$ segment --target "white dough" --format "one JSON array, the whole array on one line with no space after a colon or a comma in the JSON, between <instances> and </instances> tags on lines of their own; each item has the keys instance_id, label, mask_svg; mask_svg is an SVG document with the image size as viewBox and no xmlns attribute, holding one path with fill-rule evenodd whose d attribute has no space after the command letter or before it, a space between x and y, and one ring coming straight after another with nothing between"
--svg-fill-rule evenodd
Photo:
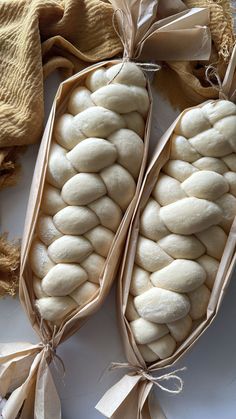
<instances>
[{"instance_id":1,"label":"white dough","mask_svg":"<svg viewBox=\"0 0 236 419\"><path fill-rule=\"evenodd\" d=\"M88 275L88 280L95 283L99 283L99 279L105 264L105 259L101 256L95 253L92 253L85 259L79 264L84 268Z\"/></svg>"},{"instance_id":2,"label":"white dough","mask_svg":"<svg viewBox=\"0 0 236 419\"><path fill-rule=\"evenodd\" d=\"M135 264L133 270L132 274L132 278L130 286L130 293L134 296L136 296L141 294L154 286L152 284L150 281L149 274L144 270L140 268L136 265Z\"/></svg>"},{"instance_id":3,"label":"white dough","mask_svg":"<svg viewBox=\"0 0 236 419\"><path fill-rule=\"evenodd\" d=\"M47 215L46 215L42 213L38 218L38 219L36 227L36 231L39 238L46 246L50 245L53 241L62 236L61 232L57 229L55 225L51 216Z\"/></svg>"},{"instance_id":4,"label":"white dough","mask_svg":"<svg viewBox=\"0 0 236 419\"><path fill-rule=\"evenodd\" d=\"M207 200L200 199L193 197L189 197L176 202L161 208L160 211L160 215L168 229L174 233L181 234L191 234L199 232L206 229L211 226L219 223L222 218L222 212L219 206L214 203Z\"/></svg>"},{"instance_id":5,"label":"white dough","mask_svg":"<svg viewBox=\"0 0 236 419\"><path fill-rule=\"evenodd\" d=\"M199 169L200 170L208 170L216 172L220 174L224 174L228 169L226 165L222 160L222 159L211 157L202 157L194 162L193 165Z\"/></svg>"},{"instance_id":6,"label":"white dough","mask_svg":"<svg viewBox=\"0 0 236 419\"><path fill-rule=\"evenodd\" d=\"M229 192L236 197L236 174L235 172L227 171L224 175L225 180L228 182L229 186Z\"/></svg>"},{"instance_id":7,"label":"white dough","mask_svg":"<svg viewBox=\"0 0 236 419\"><path fill-rule=\"evenodd\" d=\"M189 313L189 314L193 320L197 320L201 318L206 314L208 303L209 303L210 295L211 294L208 288L204 285L200 287L188 294L191 306Z\"/></svg>"},{"instance_id":8,"label":"white dough","mask_svg":"<svg viewBox=\"0 0 236 419\"><path fill-rule=\"evenodd\" d=\"M53 221L57 228L64 234L81 235L85 233L99 224L99 220L94 212L87 207L83 206L68 206L61 210L53 217Z\"/></svg>"},{"instance_id":9,"label":"white dough","mask_svg":"<svg viewBox=\"0 0 236 419\"><path fill-rule=\"evenodd\" d=\"M164 206L170 204L179 200L186 197L186 193L182 190L180 182L174 178L161 173L153 189L152 194L156 201L162 206Z\"/></svg>"},{"instance_id":10,"label":"white dough","mask_svg":"<svg viewBox=\"0 0 236 419\"><path fill-rule=\"evenodd\" d=\"M221 157L225 156L233 151L230 145L226 140L224 136L214 128L204 131L193 137L189 139L190 144L201 154L204 156L217 157Z\"/></svg>"},{"instance_id":11,"label":"white dough","mask_svg":"<svg viewBox=\"0 0 236 419\"><path fill-rule=\"evenodd\" d=\"M90 300L92 299L92 298L99 289L99 286L91 282L87 281L86 281L72 292L70 295L76 302L79 306L80 306L86 303Z\"/></svg>"},{"instance_id":12,"label":"white dough","mask_svg":"<svg viewBox=\"0 0 236 419\"><path fill-rule=\"evenodd\" d=\"M175 234L170 234L158 241L158 245L168 254L175 259L195 259L199 257L205 253L205 248L199 240L193 235L187 236Z\"/></svg>"},{"instance_id":13,"label":"white dough","mask_svg":"<svg viewBox=\"0 0 236 419\"><path fill-rule=\"evenodd\" d=\"M198 171L198 169L196 168L191 164L187 162L180 160L169 160L162 169L164 173L165 173L171 177L178 180L178 181L182 182L194 173Z\"/></svg>"},{"instance_id":14,"label":"white dough","mask_svg":"<svg viewBox=\"0 0 236 419\"><path fill-rule=\"evenodd\" d=\"M91 96L92 101L98 106L101 106L110 110L121 114L130 112L137 111L142 115L145 116L149 108L149 97L146 89L141 87L135 86L129 86L121 84L111 84L104 86L94 92Z\"/></svg>"},{"instance_id":15,"label":"white dough","mask_svg":"<svg viewBox=\"0 0 236 419\"><path fill-rule=\"evenodd\" d=\"M54 323L58 321L62 320L71 312L78 307L77 306L77 305L73 299L67 296L65 297L51 297L41 298L37 300L36 300L35 304L42 318L46 320L50 321Z\"/></svg>"},{"instance_id":16,"label":"white dough","mask_svg":"<svg viewBox=\"0 0 236 419\"><path fill-rule=\"evenodd\" d=\"M171 148L170 159L173 160L183 160L187 162L191 163L195 161L201 157L201 155L193 148L188 140L182 136L173 134L171 140Z\"/></svg>"},{"instance_id":17,"label":"white dough","mask_svg":"<svg viewBox=\"0 0 236 419\"><path fill-rule=\"evenodd\" d=\"M47 169L46 181L55 187L60 188L63 186L66 181L76 174L76 172L70 162L66 156L66 150L60 146L55 143L53 143L50 151Z\"/></svg>"},{"instance_id":18,"label":"white dough","mask_svg":"<svg viewBox=\"0 0 236 419\"><path fill-rule=\"evenodd\" d=\"M62 199L60 191L56 188L46 183L45 182L44 189L44 190L41 203L41 208L43 212L49 215L53 215L66 206L66 202Z\"/></svg>"},{"instance_id":19,"label":"white dough","mask_svg":"<svg viewBox=\"0 0 236 419\"><path fill-rule=\"evenodd\" d=\"M227 182L222 175L211 171L202 170L193 174L187 179L183 182L181 186L187 195L209 200L210 201L214 201L228 191L229 187Z\"/></svg>"},{"instance_id":20,"label":"white dough","mask_svg":"<svg viewBox=\"0 0 236 419\"><path fill-rule=\"evenodd\" d=\"M226 116L236 114L236 107L234 103L230 101L226 100L221 100L219 101L212 101L207 103L201 108L204 113L209 120L210 120L211 124L213 124Z\"/></svg>"},{"instance_id":21,"label":"white dough","mask_svg":"<svg viewBox=\"0 0 236 419\"><path fill-rule=\"evenodd\" d=\"M128 85L133 85L141 87L145 87L146 85L146 80L145 76L143 72L135 63L131 62L123 62L118 64L110 66L106 71L106 77L108 81L109 82L116 83L120 83Z\"/></svg>"},{"instance_id":22,"label":"white dough","mask_svg":"<svg viewBox=\"0 0 236 419\"><path fill-rule=\"evenodd\" d=\"M85 259L92 252L93 248L89 241L85 238L81 236L64 235L60 238L54 241L48 248L48 253L51 259L56 263L78 263Z\"/></svg>"},{"instance_id":23,"label":"white dough","mask_svg":"<svg viewBox=\"0 0 236 419\"><path fill-rule=\"evenodd\" d=\"M104 168L114 163L117 157L116 147L108 141L100 138L87 138L82 142L72 149L67 155L67 157L74 167L80 172L90 172L94 173L98 172Z\"/></svg>"},{"instance_id":24,"label":"white dough","mask_svg":"<svg viewBox=\"0 0 236 419\"><path fill-rule=\"evenodd\" d=\"M106 272L107 257L113 257L111 250L116 233L122 226L122 220L128 207L132 205L136 190L136 181L139 177L144 151L143 139L146 125L146 116L150 107L150 100L146 77L140 67L132 62L120 63L91 70L82 79L83 84L70 90L66 106L66 113L56 117L48 158L46 176L40 210L35 231L37 235L32 245L30 257L37 307L42 317L59 327L61 323L70 312L92 300L98 293ZM153 287L149 279L146 287L141 276L133 279L134 295ZM159 248L159 255L154 255L154 260L160 259L157 266L172 262L171 258ZM132 302L130 318L134 320L139 317ZM137 266L136 271L148 277L148 273ZM146 352L152 353L156 360L157 356L146 346ZM160 329L168 331L166 327L161 324ZM162 222L162 229L169 233ZM155 330L159 327L154 324Z\"/></svg>"},{"instance_id":25,"label":"white dough","mask_svg":"<svg viewBox=\"0 0 236 419\"><path fill-rule=\"evenodd\" d=\"M68 111L73 115L75 115L88 108L88 107L95 106L91 99L91 93L86 87L82 86L79 86L73 90L70 96L68 103Z\"/></svg>"},{"instance_id":26,"label":"white dough","mask_svg":"<svg viewBox=\"0 0 236 419\"><path fill-rule=\"evenodd\" d=\"M101 67L97 69L90 72L86 79L85 83L88 89L92 92L96 91L98 89L103 86L107 84L108 80L106 76L106 72L105 68Z\"/></svg>"},{"instance_id":27,"label":"white dough","mask_svg":"<svg viewBox=\"0 0 236 419\"><path fill-rule=\"evenodd\" d=\"M236 115L232 115L221 119L214 124L214 127L217 132L221 133L225 140L226 140L230 150L236 152L235 131L236 131L235 126L236 128ZM230 151L229 152L224 154L225 155L230 153Z\"/></svg>"},{"instance_id":28,"label":"white dough","mask_svg":"<svg viewBox=\"0 0 236 419\"><path fill-rule=\"evenodd\" d=\"M42 288L45 293L51 296L65 296L69 294L77 288L81 284L87 280L87 275L84 269L82 269L78 264L59 263L53 267L42 280Z\"/></svg>"},{"instance_id":29,"label":"white dough","mask_svg":"<svg viewBox=\"0 0 236 419\"><path fill-rule=\"evenodd\" d=\"M138 177L143 156L144 145L142 140L135 132L128 129L122 129L113 133L108 139L115 147L117 151L118 157L118 163L128 170L135 179Z\"/></svg>"},{"instance_id":30,"label":"white dough","mask_svg":"<svg viewBox=\"0 0 236 419\"><path fill-rule=\"evenodd\" d=\"M150 272L156 271L166 266L174 260L166 253L156 243L151 240L144 238L146 237L139 236L137 244L135 261L137 265L146 270Z\"/></svg>"},{"instance_id":31,"label":"white dough","mask_svg":"<svg viewBox=\"0 0 236 419\"><path fill-rule=\"evenodd\" d=\"M236 198L232 195L228 193L226 193L226 194L220 197L216 202L219 206L223 214L222 219L223 220L219 223L222 228L227 232L229 232L235 216L236 214Z\"/></svg>"},{"instance_id":32,"label":"white dough","mask_svg":"<svg viewBox=\"0 0 236 419\"><path fill-rule=\"evenodd\" d=\"M137 345L138 348L145 362L149 362L148 363L156 361L159 359L158 355L157 355L146 345Z\"/></svg>"},{"instance_id":33,"label":"white dough","mask_svg":"<svg viewBox=\"0 0 236 419\"><path fill-rule=\"evenodd\" d=\"M227 236L222 228L218 226L213 226L201 232L197 234L196 234L198 238L204 245L206 249L206 253L210 256L219 260L221 259L227 239Z\"/></svg>"},{"instance_id":34,"label":"white dough","mask_svg":"<svg viewBox=\"0 0 236 419\"><path fill-rule=\"evenodd\" d=\"M186 293L192 291L197 288L204 283L206 277L206 273L204 269L197 262L190 260L181 259L177 259L167 266L162 269L151 274L150 279L154 286L168 290L173 291L180 293Z\"/></svg>"},{"instance_id":35,"label":"white dough","mask_svg":"<svg viewBox=\"0 0 236 419\"><path fill-rule=\"evenodd\" d=\"M35 296L37 299L45 297L49 296L44 292L44 290L42 288L42 280L39 278L35 276L33 276L33 288Z\"/></svg>"},{"instance_id":36,"label":"white dough","mask_svg":"<svg viewBox=\"0 0 236 419\"><path fill-rule=\"evenodd\" d=\"M139 113L135 111L136 112L132 112L125 114L123 114L123 118L125 122L128 129L132 130L138 134L141 138L143 138L145 129L145 123L143 118Z\"/></svg>"},{"instance_id":37,"label":"white dough","mask_svg":"<svg viewBox=\"0 0 236 419\"><path fill-rule=\"evenodd\" d=\"M222 159L228 167L231 170L235 172L236 172L236 153L232 153L227 156L223 157Z\"/></svg>"},{"instance_id":38,"label":"white dough","mask_svg":"<svg viewBox=\"0 0 236 419\"><path fill-rule=\"evenodd\" d=\"M188 315L185 317L184 317L181 319L171 323L168 323L167 325L173 338L174 338L176 342L180 342L184 340L189 334L192 328L192 320L190 316Z\"/></svg>"},{"instance_id":39,"label":"white dough","mask_svg":"<svg viewBox=\"0 0 236 419\"><path fill-rule=\"evenodd\" d=\"M166 325L161 324L157 324L141 318L138 319L133 321L130 324L131 329L136 342L139 344L146 344L158 339L165 335L169 333L169 331Z\"/></svg>"},{"instance_id":40,"label":"white dough","mask_svg":"<svg viewBox=\"0 0 236 419\"><path fill-rule=\"evenodd\" d=\"M69 150L73 148L79 142L85 139L85 137L80 130L76 130L76 132L73 128L73 121L74 119L72 115L68 114L63 114L57 121L55 125L55 136L57 143L66 149Z\"/></svg>"},{"instance_id":41,"label":"white dough","mask_svg":"<svg viewBox=\"0 0 236 419\"><path fill-rule=\"evenodd\" d=\"M94 201L100 197L106 194L106 188L104 183L99 175L90 173L79 173L67 181L63 187L61 195L65 202L70 205L86 205Z\"/></svg>"},{"instance_id":42,"label":"white dough","mask_svg":"<svg viewBox=\"0 0 236 419\"><path fill-rule=\"evenodd\" d=\"M39 240L35 239L31 246L30 253L30 262L32 270L37 277L42 278L43 278L54 265L53 261L50 258L47 251L47 247Z\"/></svg>"},{"instance_id":43,"label":"white dough","mask_svg":"<svg viewBox=\"0 0 236 419\"><path fill-rule=\"evenodd\" d=\"M116 232L121 222L122 218L122 212L119 206L111 199L107 196L104 196L95 201L90 204L89 203L89 208L91 208L97 216L98 217L101 224L105 227L113 231L114 232Z\"/></svg>"},{"instance_id":44,"label":"white dough","mask_svg":"<svg viewBox=\"0 0 236 419\"><path fill-rule=\"evenodd\" d=\"M186 111L179 120L171 136L169 159L161 169L152 190L147 191L139 220L139 235L136 242L136 250L129 290L129 309L126 316L130 324L131 331L141 355L146 362L152 362L172 356L177 346L183 341L205 320L211 294L227 241L229 232L236 215L236 105L226 100L207 101L202 107L196 107ZM154 337L161 325L165 326L165 335Z\"/></svg>"},{"instance_id":45,"label":"white dough","mask_svg":"<svg viewBox=\"0 0 236 419\"><path fill-rule=\"evenodd\" d=\"M188 297L184 295L174 292L160 288L155 287L134 298L134 304L137 311L140 316L150 321L157 323L163 324L175 321L187 315L190 309L190 303Z\"/></svg>"},{"instance_id":46,"label":"white dough","mask_svg":"<svg viewBox=\"0 0 236 419\"><path fill-rule=\"evenodd\" d=\"M166 236L170 233L168 229L167 229L160 216L160 205L154 199L150 198L149 199L144 209L140 218L140 233L147 238L156 241Z\"/></svg>"},{"instance_id":47,"label":"white dough","mask_svg":"<svg viewBox=\"0 0 236 419\"><path fill-rule=\"evenodd\" d=\"M95 252L104 257L107 257L108 254L112 244L114 237L114 233L110 230L102 226L97 226L91 230L86 233L85 236L90 242L92 245Z\"/></svg>"},{"instance_id":48,"label":"white dough","mask_svg":"<svg viewBox=\"0 0 236 419\"><path fill-rule=\"evenodd\" d=\"M209 289L212 289L213 287L216 276L219 266L219 262L215 259L207 255L203 255L197 260L199 264L203 267L206 272L207 276L205 283Z\"/></svg>"},{"instance_id":49,"label":"white dough","mask_svg":"<svg viewBox=\"0 0 236 419\"><path fill-rule=\"evenodd\" d=\"M133 178L127 170L120 165L114 164L107 168L102 170L100 174L103 181L106 186L107 192L111 199L113 199L121 208L124 212L126 210L135 194L136 186L135 182Z\"/></svg>"},{"instance_id":50,"label":"white dough","mask_svg":"<svg viewBox=\"0 0 236 419\"><path fill-rule=\"evenodd\" d=\"M182 117L179 121L175 129L175 132L187 138L190 138L198 134L207 129L211 128L210 122L208 120L205 116L203 110L197 107L191 109L184 113Z\"/></svg>"},{"instance_id":51,"label":"white dough","mask_svg":"<svg viewBox=\"0 0 236 419\"><path fill-rule=\"evenodd\" d=\"M73 122L73 129L82 131L83 134L88 137L97 137L106 138L110 135L117 130L125 127L125 122L123 118L117 113L99 106L95 106L87 109L82 112L74 117Z\"/></svg>"},{"instance_id":52,"label":"white dough","mask_svg":"<svg viewBox=\"0 0 236 419\"><path fill-rule=\"evenodd\" d=\"M128 320L129 321L133 321L140 318L140 316L138 314L134 305L134 300L132 296L130 295L129 294L128 299L126 309L125 315Z\"/></svg>"},{"instance_id":53,"label":"white dough","mask_svg":"<svg viewBox=\"0 0 236 419\"><path fill-rule=\"evenodd\" d=\"M176 347L176 343L172 336L171 335L167 335L163 337L152 343L148 344L148 346L151 350L157 354L160 359L164 359L167 358L172 355Z\"/></svg>"}]
</instances>

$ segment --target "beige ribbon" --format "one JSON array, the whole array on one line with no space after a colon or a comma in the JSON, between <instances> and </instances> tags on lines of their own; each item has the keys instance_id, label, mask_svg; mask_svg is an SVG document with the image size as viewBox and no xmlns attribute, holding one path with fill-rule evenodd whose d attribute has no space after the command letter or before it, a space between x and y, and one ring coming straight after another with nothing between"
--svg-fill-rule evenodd
<instances>
[{"instance_id":1,"label":"beige ribbon","mask_svg":"<svg viewBox=\"0 0 236 419\"><path fill-rule=\"evenodd\" d=\"M231 100L233 103L236 99L236 86L233 87L233 82L236 85L235 79L236 59L236 44L235 44L232 52L230 60L227 67L223 81L222 82L218 71L214 65L210 65L206 67L205 76L208 82L213 88L219 92L219 99ZM212 80L215 79L216 83Z\"/></svg>"},{"instance_id":2,"label":"beige ribbon","mask_svg":"<svg viewBox=\"0 0 236 419\"><path fill-rule=\"evenodd\" d=\"M145 369L139 366L135 366L129 363L113 362L108 370L112 370L120 368L125 368L131 370L131 373L132 371L134 375L139 375L144 379L159 387L162 390L166 392L174 394L178 394L182 392L184 384L182 378L177 375L177 373L184 371L188 368L185 367L181 368L162 375L160 376L155 376L151 375L148 369L149 368ZM175 389L171 389L160 384L160 382L166 381L170 381L168 380L172 380L178 383L177 388Z\"/></svg>"}]
</instances>

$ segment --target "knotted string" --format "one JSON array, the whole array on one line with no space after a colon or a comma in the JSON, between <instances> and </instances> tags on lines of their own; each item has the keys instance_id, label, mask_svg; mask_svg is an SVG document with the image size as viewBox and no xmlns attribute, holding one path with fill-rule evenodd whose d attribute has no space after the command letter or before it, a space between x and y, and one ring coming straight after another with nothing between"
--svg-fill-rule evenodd
<instances>
[{"instance_id":1,"label":"knotted string","mask_svg":"<svg viewBox=\"0 0 236 419\"><path fill-rule=\"evenodd\" d=\"M216 69L213 65L210 65L206 67L205 75L206 79L211 86L216 90L219 92L219 98L222 99L222 98L228 100L235 101L236 95L236 88L232 93L231 91L233 84L235 74L236 64L236 44L235 44L226 70L224 78L222 82L220 77ZM215 78L217 81L217 83L212 82L212 78Z\"/></svg>"},{"instance_id":2,"label":"knotted string","mask_svg":"<svg viewBox=\"0 0 236 419\"><path fill-rule=\"evenodd\" d=\"M123 60L126 61L131 59L130 53L130 49L128 43L126 35L125 37L124 26L124 21L125 17L128 21L128 17L127 17L122 9L116 9L113 13L112 18L112 22L113 28L123 47ZM117 14L121 14L121 25L120 27L122 32L120 33L118 29L117 28L115 20Z\"/></svg>"},{"instance_id":3,"label":"knotted string","mask_svg":"<svg viewBox=\"0 0 236 419\"><path fill-rule=\"evenodd\" d=\"M140 375L143 379L148 381L157 386L162 390L166 392L174 394L178 394L182 392L184 384L182 378L177 375L178 372L185 371L186 367L181 368L162 375L160 376L155 376L151 375L148 369L143 368L139 366L135 366L129 363L127 363L113 362L108 370L112 370L120 368L125 368L131 370L131 372L135 374L136 375ZM176 389L171 389L167 387L162 385L161 382L165 381L169 381L167 380L173 380L175 383Z\"/></svg>"},{"instance_id":4,"label":"knotted string","mask_svg":"<svg viewBox=\"0 0 236 419\"><path fill-rule=\"evenodd\" d=\"M207 81L211 86L214 90L218 91L219 95L220 96L226 100L228 100L228 98L223 89L223 85L219 74L217 71L216 66L215 68L213 64L207 66L205 72L205 76ZM213 83L212 79L216 79L217 83Z\"/></svg>"},{"instance_id":5,"label":"knotted string","mask_svg":"<svg viewBox=\"0 0 236 419\"><path fill-rule=\"evenodd\" d=\"M132 54L132 48L129 44L126 36L124 28L125 28L124 19L127 19L128 23L129 23L127 15L126 15L122 9L117 9L113 12L112 19L112 24L115 32L121 43L123 47L123 51L122 64L117 73L107 84L111 84L118 75L119 75L123 68L125 63L128 61L133 61L139 67L143 69L143 71L150 72L155 72L160 70L161 66L157 64L153 63L148 63L138 62L134 60L138 59L141 53L140 49L137 55L136 53L133 57ZM119 30L118 30L116 25L115 18L118 13L122 14L121 15L121 25L119 25ZM121 30L121 33L118 31Z\"/></svg>"},{"instance_id":6,"label":"knotted string","mask_svg":"<svg viewBox=\"0 0 236 419\"><path fill-rule=\"evenodd\" d=\"M65 365L62 359L56 352L55 336L57 331L56 326L54 326L53 331L52 338L50 339L43 338L41 343L40 344L44 351L49 354L49 363L52 361L54 364L55 368L60 376L62 372L62 379L64 379L65 375ZM42 337L43 335L42 331L43 329L43 320L41 317L40 326L40 330ZM58 365L60 365L61 369L58 368Z\"/></svg>"}]
</instances>

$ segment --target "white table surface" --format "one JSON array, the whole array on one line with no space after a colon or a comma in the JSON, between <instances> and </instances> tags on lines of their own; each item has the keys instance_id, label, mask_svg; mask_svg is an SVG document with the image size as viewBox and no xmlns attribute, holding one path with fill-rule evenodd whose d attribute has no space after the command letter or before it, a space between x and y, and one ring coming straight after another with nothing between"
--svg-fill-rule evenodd
<instances>
[{"instance_id":1,"label":"white table surface","mask_svg":"<svg viewBox=\"0 0 236 419\"><path fill-rule=\"evenodd\" d=\"M168 419L236 419L236 331L235 327L236 311L236 284L234 275L217 318L213 324L188 354L177 364L176 368L186 366L187 370L182 375L184 379L184 389L181 395L175 396L156 390L156 394ZM125 361L116 322L115 297L115 285L104 305L97 314L93 316L81 330L58 348L58 354L63 358L66 369L66 375L63 384L60 376L55 373L55 381L61 398L63 419L99 419L103 416L93 408L105 391L123 375L122 371L107 372L111 361ZM22 158L23 171L21 180L17 186L6 190L0 193L0 209L1 231L9 231L10 238L21 237L30 186L38 147L30 146ZM0 342L28 341L33 343L39 341L19 303L18 299L6 298L0 301ZM160 135L173 120L174 114L163 100L156 100L154 116L154 127L151 140L153 149ZM46 109L47 116L59 81L58 75L49 78L45 87Z\"/></svg>"}]
</instances>

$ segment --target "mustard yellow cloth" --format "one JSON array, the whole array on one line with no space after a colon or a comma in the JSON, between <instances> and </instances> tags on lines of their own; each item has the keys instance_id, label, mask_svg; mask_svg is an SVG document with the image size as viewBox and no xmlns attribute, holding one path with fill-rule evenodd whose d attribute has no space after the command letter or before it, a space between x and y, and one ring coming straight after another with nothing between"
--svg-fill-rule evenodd
<instances>
[{"instance_id":1,"label":"mustard yellow cloth","mask_svg":"<svg viewBox=\"0 0 236 419\"><path fill-rule=\"evenodd\" d=\"M209 63L202 63L199 67L199 63L193 62L169 62L162 70L158 72L155 80L157 88L161 94L169 99L173 107L183 109L190 106L198 104L209 99L213 99L218 97L218 91L209 86L206 82L205 77L205 65L212 63L217 69L221 77L223 78L235 41L235 38L232 12L229 0L222 0L218 1L212 0L185 0L184 2L188 8L197 7L201 7L208 8L210 13L210 26L212 41L212 55Z\"/></svg>"},{"instance_id":2,"label":"mustard yellow cloth","mask_svg":"<svg viewBox=\"0 0 236 419\"><path fill-rule=\"evenodd\" d=\"M45 77L51 72L60 67L65 69L65 76L70 75L79 69L83 61L98 61L116 54L121 50L121 45L113 30L112 23L112 9L110 5L101 0L1 0L0 5L0 125L0 188L12 184L15 180L16 159L20 146L33 143L39 140L42 132L44 110L43 95L43 76Z\"/></svg>"}]
</instances>

